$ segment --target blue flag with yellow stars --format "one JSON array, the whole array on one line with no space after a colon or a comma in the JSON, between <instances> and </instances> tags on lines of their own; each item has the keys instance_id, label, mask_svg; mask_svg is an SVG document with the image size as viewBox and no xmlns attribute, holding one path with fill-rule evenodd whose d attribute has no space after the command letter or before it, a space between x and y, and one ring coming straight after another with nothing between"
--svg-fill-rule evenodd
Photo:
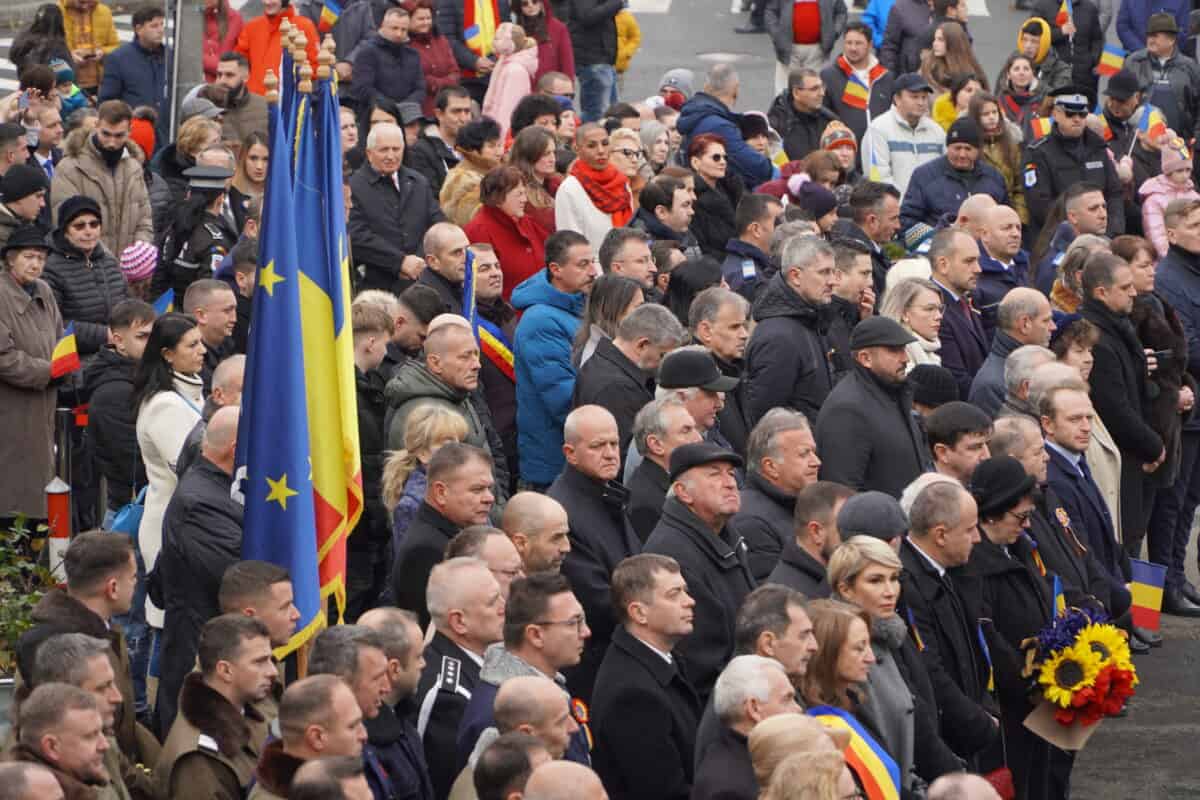
<instances>
[{"instance_id":1,"label":"blue flag with yellow stars","mask_svg":"<svg viewBox=\"0 0 1200 800\"><path fill-rule=\"evenodd\" d=\"M238 479L245 506L242 558L276 563L290 571L295 604L301 615L290 644L276 651L278 658L299 647L325 623L318 578L318 561L305 382L305 364L301 342L300 273L293 216L293 190L289 157L271 158L263 204L258 273L253 303L253 324L250 331L236 457ZM270 104L271 153L290 154L278 105Z\"/></svg>"}]
</instances>

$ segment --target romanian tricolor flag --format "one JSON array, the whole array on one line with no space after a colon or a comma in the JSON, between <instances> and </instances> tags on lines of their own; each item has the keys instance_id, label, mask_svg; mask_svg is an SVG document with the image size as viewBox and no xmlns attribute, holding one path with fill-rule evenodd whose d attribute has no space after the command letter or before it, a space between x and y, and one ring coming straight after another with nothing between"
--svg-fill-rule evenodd
<instances>
[{"instance_id":1,"label":"romanian tricolor flag","mask_svg":"<svg viewBox=\"0 0 1200 800\"><path fill-rule=\"evenodd\" d=\"M499 12L496 0L465 0L463 28L463 37L470 50L480 56L488 56L492 51L492 44L496 29L499 23Z\"/></svg>"},{"instance_id":2,"label":"romanian tricolor flag","mask_svg":"<svg viewBox=\"0 0 1200 800\"><path fill-rule=\"evenodd\" d=\"M977 634L982 654L987 665L987 670L988 674L987 681L987 689L990 693L995 691L994 670L990 654L990 650L987 644L985 635L982 628L982 623L977 624Z\"/></svg>"},{"instance_id":3,"label":"romanian tricolor flag","mask_svg":"<svg viewBox=\"0 0 1200 800\"><path fill-rule=\"evenodd\" d=\"M1117 45L1106 44L1103 49L1102 54L1097 69L1098 75L1111 77L1121 70L1125 61L1126 51Z\"/></svg>"},{"instance_id":4,"label":"romanian tricolor flag","mask_svg":"<svg viewBox=\"0 0 1200 800\"><path fill-rule=\"evenodd\" d=\"M1071 0L1062 0L1054 21L1056 26L1061 27L1065 24L1073 19L1073 6Z\"/></svg>"},{"instance_id":5,"label":"romanian tricolor flag","mask_svg":"<svg viewBox=\"0 0 1200 800\"><path fill-rule=\"evenodd\" d=\"M1060 576L1056 574L1053 577L1053 611L1055 616L1063 616L1066 612L1066 601Z\"/></svg>"},{"instance_id":6,"label":"romanian tricolor flag","mask_svg":"<svg viewBox=\"0 0 1200 800\"><path fill-rule=\"evenodd\" d=\"M174 290L170 287L157 299L154 301L153 306L157 315L161 316L172 311L174 302Z\"/></svg>"},{"instance_id":7,"label":"romanian tricolor flag","mask_svg":"<svg viewBox=\"0 0 1200 800\"><path fill-rule=\"evenodd\" d=\"M515 384L515 373L512 346L508 336L501 328L478 314L476 298L476 279L474 267L474 254L468 249L466 260L463 294L463 305L464 313L479 344L481 354L485 357Z\"/></svg>"},{"instance_id":8,"label":"romanian tricolor flag","mask_svg":"<svg viewBox=\"0 0 1200 800\"><path fill-rule=\"evenodd\" d=\"M1044 117L1034 117L1030 119L1030 128L1035 141L1049 135L1053 126L1053 122L1052 118Z\"/></svg>"},{"instance_id":9,"label":"romanian tricolor flag","mask_svg":"<svg viewBox=\"0 0 1200 800\"><path fill-rule=\"evenodd\" d=\"M79 369L81 365L73 323L69 323L66 327L62 336L54 346L51 356L50 374L52 378L59 378Z\"/></svg>"},{"instance_id":10,"label":"romanian tricolor flag","mask_svg":"<svg viewBox=\"0 0 1200 800\"><path fill-rule=\"evenodd\" d=\"M925 646L920 634L911 608L906 607L906 615L908 623L909 631L919 652L925 651Z\"/></svg>"},{"instance_id":11,"label":"romanian tricolor flag","mask_svg":"<svg viewBox=\"0 0 1200 800\"><path fill-rule=\"evenodd\" d=\"M882 177L876 150L876 136L874 132L868 130L864 137L870 136L868 180L875 182L882 182Z\"/></svg>"},{"instance_id":12,"label":"romanian tricolor flag","mask_svg":"<svg viewBox=\"0 0 1200 800\"><path fill-rule=\"evenodd\" d=\"M854 772L868 800L898 800L900 796L901 777L899 768L895 761L862 726L854 717L844 710L829 706L813 706L805 712L819 721L826 727L846 730L850 735L850 743L843 752L846 764Z\"/></svg>"},{"instance_id":13,"label":"romanian tricolor flag","mask_svg":"<svg viewBox=\"0 0 1200 800\"><path fill-rule=\"evenodd\" d=\"M860 110L866 110L868 105L870 89L862 83L858 77L852 74L848 78L841 100L847 106Z\"/></svg>"},{"instance_id":14,"label":"romanian tricolor flag","mask_svg":"<svg viewBox=\"0 0 1200 800\"><path fill-rule=\"evenodd\" d=\"M1161 112L1157 107L1150 105L1145 105L1139 123L1139 131L1147 135L1151 140L1155 140L1167 132L1167 127L1165 119Z\"/></svg>"},{"instance_id":15,"label":"romanian tricolor flag","mask_svg":"<svg viewBox=\"0 0 1200 800\"><path fill-rule=\"evenodd\" d=\"M341 3L336 0L325 0L322 9L318 25L318 30L322 33L331 31L336 24L342 11Z\"/></svg>"},{"instance_id":16,"label":"romanian tricolor flag","mask_svg":"<svg viewBox=\"0 0 1200 800\"><path fill-rule=\"evenodd\" d=\"M1137 559L1130 559L1132 578L1131 584L1132 602L1131 612L1133 625L1155 631L1159 629L1160 617L1166 572L1165 566Z\"/></svg>"},{"instance_id":17,"label":"romanian tricolor flag","mask_svg":"<svg viewBox=\"0 0 1200 800\"><path fill-rule=\"evenodd\" d=\"M1095 107L1092 113L1100 122L1102 126L1102 135L1105 142L1111 141L1115 136L1107 119L1103 112L1100 100L1098 99Z\"/></svg>"}]
</instances>

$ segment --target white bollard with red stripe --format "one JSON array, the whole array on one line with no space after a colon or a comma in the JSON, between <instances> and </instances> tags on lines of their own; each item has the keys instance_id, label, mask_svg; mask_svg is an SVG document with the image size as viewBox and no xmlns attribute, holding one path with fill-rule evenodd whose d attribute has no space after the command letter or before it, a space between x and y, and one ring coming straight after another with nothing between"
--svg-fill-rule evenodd
<instances>
[{"instance_id":1,"label":"white bollard with red stripe","mask_svg":"<svg viewBox=\"0 0 1200 800\"><path fill-rule=\"evenodd\" d=\"M65 554L70 542L71 520L71 509L70 504L71 486L56 475L46 487L48 518L48 528L47 551L49 568L58 582L65 583L66 577L63 565Z\"/></svg>"}]
</instances>

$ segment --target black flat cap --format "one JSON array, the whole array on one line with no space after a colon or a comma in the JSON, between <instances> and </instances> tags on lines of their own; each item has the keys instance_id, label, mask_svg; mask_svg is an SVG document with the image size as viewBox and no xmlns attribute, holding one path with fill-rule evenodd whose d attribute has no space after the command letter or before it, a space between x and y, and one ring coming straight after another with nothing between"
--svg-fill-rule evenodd
<instances>
[{"instance_id":1,"label":"black flat cap","mask_svg":"<svg viewBox=\"0 0 1200 800\"><path fill-rule=\"evenodd\" d=\"M709 353L696 350L678 350L666 355L660 364L657 385L666 389L700 388L716 392L728 392L735 388L739 382L737 378L726 376L721 372L713 356Z\"/></svg>"},{"instance_id":2,"label":"black flat cap","mask_svg":"<svg viewBox=\"0 0 1200 800\"><path fill-rule=\"evenodd\" d=\"M1129 69L1123 69L1110 77L1107 85L1104 94L1119 101L1127 100L1140 90L1140 84L1136 76Z\"/></svg>"},{"instance_id":3,"label":"black flat cap","mask_svg":"<svg viewBox=\"0 0 1200 800\"><path fill-rule=\"evenodd\" d=\"M916 337L903 328L899 323L889 317L873 316L858 323L851 332L850 343L851 350L858 350L870 347L903 347L912 342L916 341Z\"/></svg>"},{"instance_id":4,"label":"black flat cap","mask_svg":"<svg viewBox=\"0 0 1200 800\"><path fill-rule=\"evenodd\" d=\"M852 496L845 501L837 515L837 528L843 539L855 535L864 535L890 542L908 531L908 520L899 503L894 497L879 491L866 491Z\"/></svg>"},{"instance_id":5,"label":"black flat cap","mask_svg":"<svg viewBox=\"0 0 1200 800\"><path fill-rule=\"evenodd\" d=\"M670 481L675 481L685 472L696 467L715 462L725 462L740 468L743 464L743 459L735 453L712 443L702 441L697 443L689 443L676 448L672 453L670 460Z\"/></svg>"}]
</instances>

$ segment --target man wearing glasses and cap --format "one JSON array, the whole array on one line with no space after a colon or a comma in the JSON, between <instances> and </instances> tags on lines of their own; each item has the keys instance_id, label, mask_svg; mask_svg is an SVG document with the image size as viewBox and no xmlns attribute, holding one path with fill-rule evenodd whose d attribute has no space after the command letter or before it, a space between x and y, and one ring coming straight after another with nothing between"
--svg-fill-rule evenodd
<instances>
[{"instance_id":1,"label":"man wearing glasses and cap","mask_svg":"<svg viewBox=\"0 0 1200 800\"><path fill-rule=\"evenodd\" d=\"M1054 94L1053 128L1050 134L1028 145L1026 149L1022 177L1033 229L1041 229L1055 200L1074 184L1084 182L1102 187L1108 209L1107 234L1113 237L1125 232L1124 200L1120 180L1103 138L1086 127L1089 106L1086 95L1075 87L1067 87Z\"/></svg>"}]
</instances>

